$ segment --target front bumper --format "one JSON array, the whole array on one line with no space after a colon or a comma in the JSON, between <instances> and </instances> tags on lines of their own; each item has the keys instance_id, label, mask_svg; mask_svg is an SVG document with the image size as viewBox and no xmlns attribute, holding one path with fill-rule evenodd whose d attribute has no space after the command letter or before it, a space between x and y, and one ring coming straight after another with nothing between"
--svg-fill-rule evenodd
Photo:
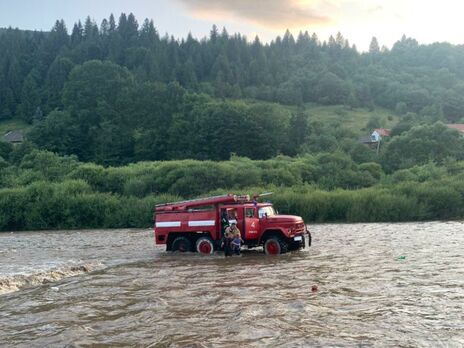
<instances>
[{"instance_id":1,"label":"front bumper","mask_svg":"<svg viewBox=\"0 0 464 348\"><path fill-rule=\"evenodd\" d=\"M306 246L306 238L308 241L308 247L311 246L312 241L312 237L311 234L307 228L306 226L304 231L298 233L297 235L289 236L288 242L290 243L292 250L295 249L303 248L303 250Z\"/></svg>"}]
</instances>

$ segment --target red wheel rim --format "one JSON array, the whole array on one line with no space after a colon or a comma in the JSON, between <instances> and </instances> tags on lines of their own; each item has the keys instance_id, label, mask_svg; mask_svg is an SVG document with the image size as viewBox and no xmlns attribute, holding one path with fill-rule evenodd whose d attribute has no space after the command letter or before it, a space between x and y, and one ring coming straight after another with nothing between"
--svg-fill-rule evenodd
<instances>
[{"instance_id":1,"label":"red wheel rim","mask_svg":"<svg viewBox=\"0 0 464 348\"><path fill-rule=\"evenodd\" d=\"M275 255L280 253L280 248L279 244L275 241L271 240L266 243L266 249L268 254Z\"/></svg>"},{"instance_id":2,"label":"red wheel rim","mask_svg":"<svg viewBox=\"0 0 464 348\"><path fill-rule=\"evenodd\" d=\"M212 248L210 242L206 241L201 241L199 244L198 248L200 253L205 254L210 254L212 250Z\"/></svg>"}]
</instances>

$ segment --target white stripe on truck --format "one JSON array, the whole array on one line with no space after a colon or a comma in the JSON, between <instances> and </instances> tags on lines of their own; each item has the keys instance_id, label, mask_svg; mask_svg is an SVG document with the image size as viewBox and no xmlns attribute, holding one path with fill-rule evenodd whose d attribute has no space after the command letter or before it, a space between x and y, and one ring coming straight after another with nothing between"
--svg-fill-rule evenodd
<instances>
[{"instance_id":1,"label":"white stripe on truck","mask_svg":"<svg viewBox=\"0 0 464 348\"><path fill-rule=\"evenodd\" d=\"M179 227L181 226L181 222L179 221L173 221L171 222L156 222L155 227Z\"/></svg>"},{"instance_id":2,"label":"white stripe on truck","mask_svg":"<svg viewBox=\"0 0 464 348\"><path fill-rule=\"evenodd\" d=\"M189 227L208 226L215 226L215 220L199 220L197 221L189 221L188 224Z\"/></svg>"}]
</instances>

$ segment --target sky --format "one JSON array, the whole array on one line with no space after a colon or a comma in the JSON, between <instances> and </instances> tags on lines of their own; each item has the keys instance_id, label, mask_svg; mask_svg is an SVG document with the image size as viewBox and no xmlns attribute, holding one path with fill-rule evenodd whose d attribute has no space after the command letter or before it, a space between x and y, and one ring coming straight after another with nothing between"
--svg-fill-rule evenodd
<instances>
[{"instance_id":1,"label":"sky","mask_svg":"<svg viewBox=\"0 0 464 348\"><path fill-rule=\"evenodd\" d=\"M0 0L0 27L17 27L21 29L40 30L49 30L57 19L64 19L70 31L77 20L83 20L88 16L95 20L98 24L111 13L118 17L121 12L134 14L140 23L146 18L153 19L158 31L163 35L167 33L177 38L186 37L190 31L194 37L201 38L207 36L214 23L220 28L225 27L229 33L240 33L252 40L257 34L263 42L268 42L283 34L287 28L297 37L299 30L317 34L320 40L325 40L339 32L360 50L366 50L373 36L377 38L381 46L390 47L404 35L417 39L421 43L430 43L438 41L446 41L456 44L464 44L464 36L461 31L464 2L455 0L311 0L124 0Z\"/></svg>"}]
</instances>

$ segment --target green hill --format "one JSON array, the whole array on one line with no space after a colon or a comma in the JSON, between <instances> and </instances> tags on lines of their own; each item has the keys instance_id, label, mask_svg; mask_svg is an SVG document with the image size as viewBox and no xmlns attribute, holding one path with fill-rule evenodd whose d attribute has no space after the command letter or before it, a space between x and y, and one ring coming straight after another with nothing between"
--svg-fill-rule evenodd
<instances>
[{"instance_id":1,"label":"green hill","mask_svg":"<svg viewBox=\"0 0 464 348\"><path fill-rule=\"evenodd\" d=\"M309 115L311 120L342 126L360 135L368 133L373 130L366 127L369 121L373 119L378 120L379 127L390 129L396 125L399 120L399 116L392 112L386 109L380 108L370 111L364 108L350 108L343 106L324 106L313 104L307 104L304 111Z\"/></svg>"}]
</instances>

